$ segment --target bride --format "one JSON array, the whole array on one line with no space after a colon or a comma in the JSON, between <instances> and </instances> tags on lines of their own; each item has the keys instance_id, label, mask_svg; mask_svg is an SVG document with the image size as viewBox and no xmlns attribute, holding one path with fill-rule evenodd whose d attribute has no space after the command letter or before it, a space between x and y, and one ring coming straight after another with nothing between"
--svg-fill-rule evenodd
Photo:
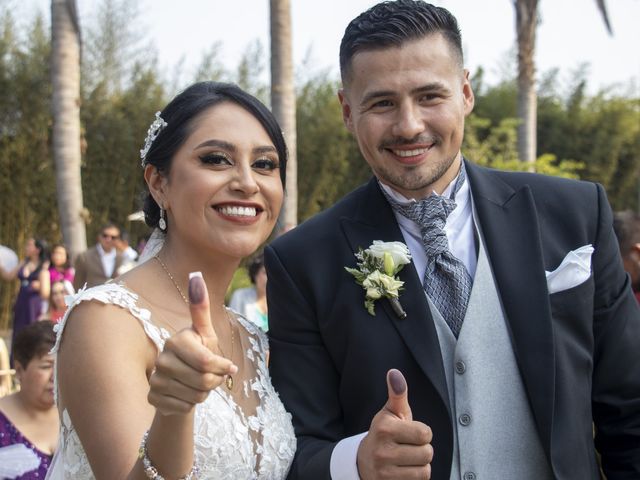
<instances>
[{"instance_id":1,"label":"bride","mask_svg":"<svg viewBox=\"0 0 640 480\"><path fill-rule=\"evenodd\" d=\"M144 263L110 283L80 291L71 301L69 312L60 324L57 342L57 398L61 419L61 440L47 479L278 479L286 476L296 447L291 422L271 384L266 365L267 337L255 325L224 307L224 297L233 274L242 258L254 252L269 237L281 209L285 179L286 149L280 128L271 113L257 99L230 84L204 82L193 85L173 99L150 126L141 157L149 193L145 202L145 221L155 229L156 245Z\"/></svg>"}]
</instances>

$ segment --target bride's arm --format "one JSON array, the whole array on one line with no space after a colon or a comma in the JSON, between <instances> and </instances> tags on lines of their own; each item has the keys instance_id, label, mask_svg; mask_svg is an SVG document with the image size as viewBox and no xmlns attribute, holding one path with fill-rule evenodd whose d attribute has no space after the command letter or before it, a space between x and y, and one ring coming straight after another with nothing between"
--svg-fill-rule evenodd
<instances>
[{"instance_id":1,"label":"bride's arm","mask_svg":"<svg viewBox=\"0 0 640 480\"><path fill-rule=\"evenodd\" d=\"M207 290L201 276L190 280L190 308L192 324L167 340L160 356L139 324L127 310L111 305L84 303L74 309L68 319L58 357L58 367L61 407L67 409L97 479L147 479L137 453L144 433L148 428L147 453L153 465L166 480L185 476L193 467L193 414L195 405L205 400L211 390L220 385L225 375L237 372L237 366L218 354L217 337L211 323Z\"/></svg>"},{"instance_id":2,"label":"bride's arm","mask_svg":"<svg viewBox=\"0 0 640 480\"><path fill-rule=\"evenodd\" d=\"M67 409L87 456L96 479L147 479L137 454L143 434L153 424L148 441L150 451L149 455L167 480L183 475L190 470L193 462L193 423L192 410L184 415L162 416L147 401L149 390L148 375L153 368L157 353L155 346L145 334L139 322L126 310L116 306L85 302L74 309L68 318L58 356L59 407Z\"/></svg>"}]
</instances>

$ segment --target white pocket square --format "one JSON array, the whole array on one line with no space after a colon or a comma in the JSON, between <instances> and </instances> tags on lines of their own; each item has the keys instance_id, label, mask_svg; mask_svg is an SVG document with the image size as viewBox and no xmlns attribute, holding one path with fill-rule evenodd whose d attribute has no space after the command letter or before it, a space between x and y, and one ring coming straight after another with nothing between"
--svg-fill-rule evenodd
<instances>
[{"instance_id":1,"label":"white pocket square","mask_svg":"<svg viewBox=\"0 0 640 480\"><path fill-rule=\"evenodd\" d=\"M594 251L593 245L589 244L569 252L562 261L558 268L551 272L545 270L549 294L551 294L572 288L586 281L591 276L591 256Z\"/></svg>"}]
</instances>

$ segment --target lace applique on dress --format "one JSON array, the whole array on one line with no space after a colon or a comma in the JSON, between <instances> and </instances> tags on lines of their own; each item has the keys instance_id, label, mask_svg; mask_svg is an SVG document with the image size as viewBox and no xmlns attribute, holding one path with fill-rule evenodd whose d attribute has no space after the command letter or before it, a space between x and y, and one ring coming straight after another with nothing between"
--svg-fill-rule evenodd
<instances>
[{"instance_id":1,"label":"lace applique on dress","mask_svg":"<svg viewBox=\"0 0 640 480\"><path fill-rule=\"evenodd\" d=\"M196 406L194 428L195 457L202 468L198 480L215 479L235 480L240 479L270 480L285 479L295 452L296 443L290 414L286 412L271 383L265 359L268 348L268 340L265 334L243 317L237 316L239 326L248 332L248 346L244 349L245 361L252 365L255 376L244 381L237 394L241 403L246 398L256 397L257 404L254 414L247 416L231 394L222 385L213 391L204 402ZM113 304L125 309L141 322L145 332L160 351L170 333L152 323L150 310L137 307L138 296L122 285L115 283L110 283L82 290L67 299L69 309L57 327L57 339L53 352L58 351L69 312L82 301L94 300L107 304ZM47 477L51 480L82 480L94 478L88 460L66 409L62 412L60 442ZM57 397L57 379L53 380Z\"/></svg>"}]
</instances>

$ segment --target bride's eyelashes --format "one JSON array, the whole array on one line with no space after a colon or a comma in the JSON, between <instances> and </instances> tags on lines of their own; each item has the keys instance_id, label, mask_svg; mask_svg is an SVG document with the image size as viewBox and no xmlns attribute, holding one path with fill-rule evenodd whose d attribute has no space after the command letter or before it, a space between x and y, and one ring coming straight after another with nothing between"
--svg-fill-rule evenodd
<instances>
[{"instance_id":1,"label":"bride's eyelashes","mask_svg":"<svg viewBox=\"0 0 640 480\"><path fill-rule=\"evenodd\" d=\"M210 153L204 154L199 156L200 161L204 164L209 165L219 166L226 165L233 165L232 159L227 155L222 153L216 152L212 152L214 153Z\"/></svg>"},{"instance_id":2,"label":"bride's eyelashes","mask_svg":"<svg viewBox=\"0 0 640 480\"><path fill-rule=\"evenodd\" d=\"M232 166L234 163L233 159L228 155L220 152L215 152L204 154L199 156L200 161L205 165L220 166ZM251 163L252 168L259 171L272 171L279 168L279 160L268 157L260 157Z\"/></svg>"},{"instance_id":3,"label":"bride's eyelashes","mask_svg":"<svg viewBox=\"0 0 640 480\"><path fill-rule=\"evenodd\" d=\"M259 170L271 171L279 168L279 161L266 157L260 158L254 161L252 168Z\"/></svg>"}]
</instances>

